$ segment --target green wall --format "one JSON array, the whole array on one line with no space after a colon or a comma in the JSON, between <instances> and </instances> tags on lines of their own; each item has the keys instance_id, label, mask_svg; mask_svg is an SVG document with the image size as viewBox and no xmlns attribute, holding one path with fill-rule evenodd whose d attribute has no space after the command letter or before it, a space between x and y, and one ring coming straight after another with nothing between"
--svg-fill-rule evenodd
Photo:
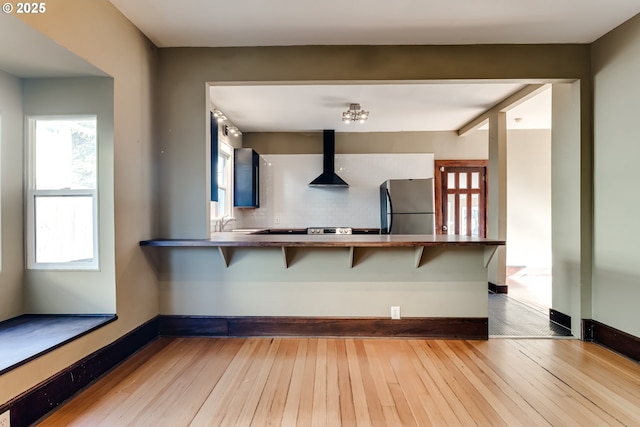
<instances>
[{"instance_id":1,"label":"green wall","mask_svg":"<svg viewBox=\"0 0 640 427\"><path fill-rule=\"evenodd\" d=\"M640 215L640 199L638 195L638 178L637 173L640 156L640 144L638 140L638 120L640 109L640 85L638 81L640 74L640 15L631 20L596 42L593 47L594 105L594 257L593 280L593 319L636 336L640 336L640 311L637 306L640 299L640 252L637 244L640 237L638 222Z\"/></svg>"}]
</instances>

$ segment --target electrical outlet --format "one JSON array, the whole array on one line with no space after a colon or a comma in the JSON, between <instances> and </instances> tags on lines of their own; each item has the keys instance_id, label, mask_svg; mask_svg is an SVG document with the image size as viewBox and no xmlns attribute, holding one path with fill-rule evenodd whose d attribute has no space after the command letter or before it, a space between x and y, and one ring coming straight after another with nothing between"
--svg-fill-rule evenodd
<instances>
[{"instance_id":1,"label":"electrical outlet","mask_svg":"<svg viewBox=\"0 0 640 427\"><path fill-rule=\"evenodd\" d=\"M395 320L401 319L400 310L400 306L391 306L391 319L397 319Z\"/></svg>"},{"instance_id":2,"label":"electrical outlet","mask_svg":"<svg viewBox=\"0 0 640 427\"><path fill-rule=\"evenodd\" d=\"M10 427L10 411L8 410L1 414L0 415L0 427Z\"/></svg>"}]
</instances>

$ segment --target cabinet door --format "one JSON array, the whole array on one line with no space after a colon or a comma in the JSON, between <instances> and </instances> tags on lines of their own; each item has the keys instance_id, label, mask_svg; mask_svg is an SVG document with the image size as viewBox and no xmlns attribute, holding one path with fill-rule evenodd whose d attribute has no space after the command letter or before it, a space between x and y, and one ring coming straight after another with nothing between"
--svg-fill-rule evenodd
<instances>
[{"instance_id":1,"label":"cabinet door","mask_svg":"<svg viewBox=\"0 0 640 427\"><path fill-rule=\"evenodd\" d=\"M245 148L234 150L234 207L259 208L259 155L253 149Z\"/></svg>"}]
</instances>

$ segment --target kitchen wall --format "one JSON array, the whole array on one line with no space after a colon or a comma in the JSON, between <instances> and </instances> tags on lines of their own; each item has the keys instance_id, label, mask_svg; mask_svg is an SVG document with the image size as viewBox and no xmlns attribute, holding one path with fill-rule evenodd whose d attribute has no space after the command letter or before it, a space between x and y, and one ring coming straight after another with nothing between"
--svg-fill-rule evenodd
<instances>
[{"instance_id":1,"label":"kitchen wall","mask_svg":"<svg viewBox=\"0 0 640 427\"><path fill-rule=\"evenodd\" d=\"M24 124L23 119L22 80L0 70L0 230L0 321L19 315L24 313L23 288L23 215L22 180L23 148L22 144Z\"/></svg>"},{"instance_id":2,"label":"kitchen wall","mask_svg":"<svg viewBox=\"0 0 640 427\"><path fill-rule=\"evenodd\" d=\"M379 186L385 179L433 178L433 154L422 153L406 154L336 154L335 159L335 169L337 174L349 184L350 188L312 188L306 185L322 172L323 156L318 154L262 155L260 174L260 209L236 209L234 215L238 220L237 227L254 228L305 228L311 226L341 226L367 228L380 228Z\"/></svg>"},{"instance_id":3,"label":"kitchen wall","mask_svg":"<svg viewBox=\"0 0 640 427\"><path fill-rule=\"evenodd\" d=\"M461 137L452 131L428 132L336 132L336 159L353 159L352 166L347 168L346 176L339 175L352 185L348 192L307 188L306 184L317 175L322 168L321 154L315 156L315 164L305 168L296 166L296 159L306 158L298 155L322 153L322 136L321 132L291 133L244 133L244 146L253 148L265 158L275 159L277 155L287 154L293 157L282 157L301 175L282 181L282 185L299 186L298 197L313 196L314 200L310 203L283 205L282 200L252 212L248 210L236 210L235 216L240 219L238 226L247 227L260 227L265 226L282 227L287 223L306 228L311 223L301 219L308 215L316 215L316 206L325 206L315 219L320 224L330 218L333 223L326 225L356 224L360 227L379 227L377 188L383 180L394 176L413 177L433 177L433 159L486 159L488 155L487 131L477 131ZM262 203L269 203L276 190L271 191L265 186L261 186ZM354 187L354 179L347 179L349 173L355 173L366 187ZM348 208L339 213L334 206L351 206L354 212L359 209L354 216ZM377 160L370 164L358 161L359 157ZM296 214L287 217L289 209ZM280 220L280 225L275 222L276 215ZM314 205L314 210L305 208ZM349 205L344 201L348 197Z\"/></svg>"},{"instance_id":4,"label":"kitchen wall","mask_svg":"<svg viewBox=\"0 0 640 427\"><path fill-rule=\"evenodd\" d=\"M637 223L640 216L640 199L638 195L638 167L640 156L640 145L638 141L638 116L640 109L640 86L637 81L640 74L640 16L637 16L594 43L592 57L594 81L594 220L593 319L640 337L640 311L637 306L640 299L640 257L638 249L640 230Z\"/></svg>"},{"instance_id":5,"label":"kitchen wall","mask_svg":"<svg viewBox=\"0 0 640 427\"><path fill-rule=\"evenodd\" d=\"M507 234L509 243L507 247L507 265L551 268L551 130L542 130L511 130L507 132L508 147L507 152L508 183L507 204ZM382 158L391 159L404 153L431 153L435 159L488 159L488 135L486 130L477 130L461 138L454 132L341 132L336 134L336 153L359 153L363 157L370 153L381 153ZM299 170L300 177L291 175L291 180L283 180L282 187L297 186L304 191L307 176L314 173L307 167L299 167L295 160L305 158L300 154L319 153L322 149L321 135L311 133L245 133L244 145L253 148L265 158L277 158L277 154L290 154L288 170ZM294 227L299 223L286 219L289 209L296 212L295 218L303 218L316 212L316 203L298 203L290 208L278 207L284 202L271 202L277 190L272 190L264 184L268 177L261 174L261 208L256 210L236 210L235 216L239 219L237 227ZM371 214L370 209L377 212L379 201L372 196L364 201L370 206L369 213L359 213L355 220L378 227L380 219ZM386 174L403 173L405 168L402 163L389 162ZM327 191L336 198L348 194L349 200L355 195L351 187L348 192ZM322 167L319 154L315 166L310 168L315 171ZM320 205L327 206L345 204L337 200ZM377 169L376 168L362 168L363 176ZM330 218L333 212L325 212L318 219ZM264 161L263 174L269 174L270 169ZM376 187L377 177L371 180L370 187ZM308 189L307 194L317 193L318 189ZM335 224L355 222L351 220L344 222L334 220ZM280 219L279 225L273 221L276 216ZM344 158L344 154L337 154L336 159ZM405 154L411 159L415 154ZM408 174L422 173L416 170ZM307 226L308 221L298 226Z\"/></svg>"}]
</instances>

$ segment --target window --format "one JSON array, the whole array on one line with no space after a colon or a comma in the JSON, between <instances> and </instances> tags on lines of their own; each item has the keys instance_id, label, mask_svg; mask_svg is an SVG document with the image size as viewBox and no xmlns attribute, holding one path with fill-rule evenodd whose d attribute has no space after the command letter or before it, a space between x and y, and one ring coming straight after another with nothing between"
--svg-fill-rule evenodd
<instances>
[{"instance_id":1,"label":"window","mask_svg":"<svg viewBox=\"0 0 640 427\"><path fill-rule=\"evenodd\" d=\"M28 123L29 151L27 158L28 181L27 198L27 249L28 267L32 269L98 269L97 184L97 140L96 117L87 117L30 118Z\"/></svg>"},{"instance_id":2,"label":"window","mask_svg":"<svg viewBox=\"0 0 640 427\"><path fill-rule=\"evenodd\" d=\"M232 169L232 155L233 149L228 145L221 142L219 145L217 164L218 198L218 210L217 215L219 219L225 216L232 216L232 198L233 190L231 185Z\"/></svg>"}]
</instances>

